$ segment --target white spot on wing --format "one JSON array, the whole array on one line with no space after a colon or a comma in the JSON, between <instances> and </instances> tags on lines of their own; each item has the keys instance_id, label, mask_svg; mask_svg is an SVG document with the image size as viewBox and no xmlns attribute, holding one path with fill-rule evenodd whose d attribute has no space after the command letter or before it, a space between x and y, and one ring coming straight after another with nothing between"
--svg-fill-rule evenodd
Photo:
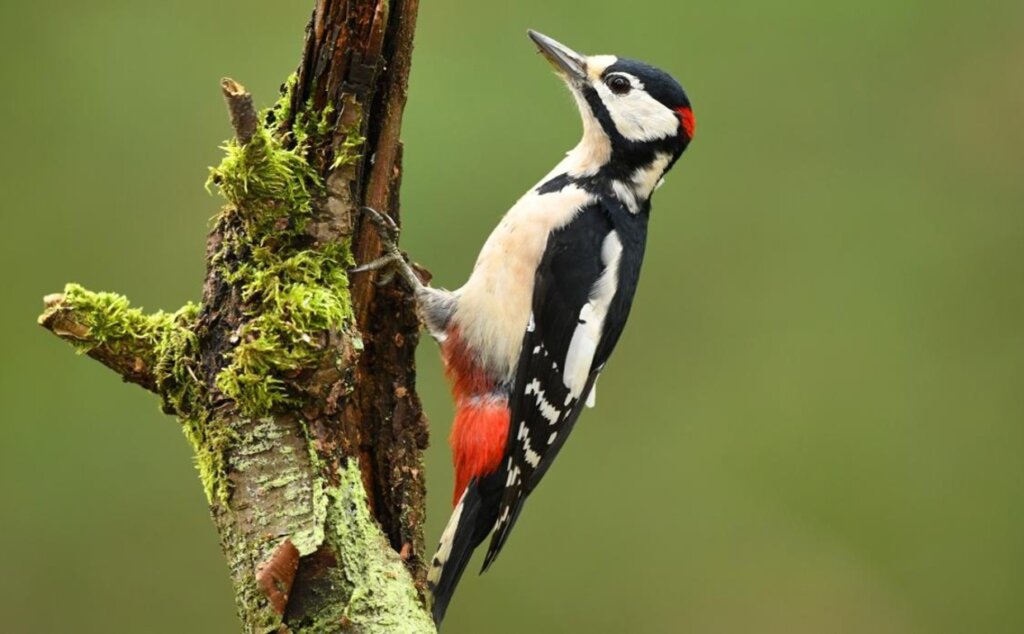
<instances>
[{"instance_id":1,"label":"white spot on wing","mask_svg":"<svg viewBox=\"0 0 1024 634\"><path fill-rule=\"evenodd\" d=\"M538 409L543 417L551 424L555 424L559 421L560 414L559 410L547 400L543 389L541 389L541 382L537 379L535 379L526 386L525 395L535 395L535 401ZM521 428L520 433L524 433Z\"/></svg>"},{"instance_id":2,"label":"white spot on wing","mask_svg":"<svg viewBox=\"0 0 1024 634\"><path fill-rule=\"evenodd\" d=\"M509 487L514 483L519 481L519 470L518 466L513 466L509 471L507 478L506 485L504 486Z\"/></svg>"},{"instance_id":3,"label":"white spot on wing","mask_svg":"<svg viewBox=\"0 0 1024 634\"><path fill-rule=\"evenodd\" d=\"M525 438L523 444L525 461L526 460L535 470L539 464L541 456L533 450L530 444L529 438Z\"/></svg>"}]
</instances>

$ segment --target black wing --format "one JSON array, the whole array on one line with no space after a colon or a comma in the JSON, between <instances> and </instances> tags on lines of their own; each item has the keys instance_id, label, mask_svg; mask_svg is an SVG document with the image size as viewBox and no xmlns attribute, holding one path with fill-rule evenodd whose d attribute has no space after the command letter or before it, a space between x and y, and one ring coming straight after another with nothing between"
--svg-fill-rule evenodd
<instances>
[{"instance_id":1,"label":"black wing","mask_svg":"<svg viewBox=\"0 0 1024 634\"><path fill-rule=\"evenodd\" d=\"M616 200L604 199L585 208L566 226L551 235L536 274L531 320L526 332L510 398L511 419L504 469L506 480L494 532L484 564L485 571L500 551L521 510L525 498L537 485L564 443L581 412L597 377L622 332L635 291L646 238L647 213L631 214ZM591 357L586 358L585 381L570 388L566 383L565 370L574 334L588 317L582 310L598 294L596 285L610 267L614 292ZM614 263L604 261L610 254L603 248L611 232L621 246Z\"/></svg>"}]
</instances>

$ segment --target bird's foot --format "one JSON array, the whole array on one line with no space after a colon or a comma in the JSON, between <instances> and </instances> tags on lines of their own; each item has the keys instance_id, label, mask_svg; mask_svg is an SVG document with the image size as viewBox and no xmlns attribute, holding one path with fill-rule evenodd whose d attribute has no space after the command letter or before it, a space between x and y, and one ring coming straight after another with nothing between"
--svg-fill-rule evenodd
<instances>
[{"instance_id":1,"label":"bird's foot","mask_svg":"<svg viewBox=\"0 0 1024 634\"><path fill-rule=\"evenodd\" d=\"M386 250L393 254L400 254L397 245L398 237L400 230L398 226L390 216L383 214L372 208L364 206L360 208L361 213L369 219L377 229L378 235Z\"/></svg>"},{"instance_id":2,"label":"bird's foot","mask_svg":"<svg viewBox=\"0 0 1024 634\"><path fill-rule=\"evenodd\" d=\"M422 283L398 247L397 243L399 231L398 227L390 217L369 207L362 207L361 212L370 219L376 228L384 250L384 255L370 262L365 263L350 270L351 274L379 270L383 271L379 283L383 285L391 282L396 272L415 290L423 287Z\"/></svg>"},{"instance_id":3,"label":"bird's foot","mask_svg":"<svg viewBox=\"0 0 1024 634\"><path fill-rule=\"evenodd\" d=\"M376 283L382 286L389 284L394 279L395 269L397 264L395 256L388 254L381 257L353 268L349 269L349 273L353 274L374 271L382 271Z\"/></svg>"}]
</instances>

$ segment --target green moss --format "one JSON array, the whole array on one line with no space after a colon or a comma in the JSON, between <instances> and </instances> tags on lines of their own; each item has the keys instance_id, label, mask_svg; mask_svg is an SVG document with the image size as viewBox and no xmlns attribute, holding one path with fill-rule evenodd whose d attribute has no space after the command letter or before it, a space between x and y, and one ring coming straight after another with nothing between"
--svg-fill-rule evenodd
<instances>
[{"instance_id":1,"label":"green moss","mask_svg":"<svg viewBox=\"0 0 1024 634\"><path fill-rule=\"evenodd\" d=\"M150 315L130 306L127 299L117 294L89 291L76 284L68 284L65 289L65 304L88 330L86 339L73 339L77 348L85 352L103 344L118 354L137 356L152 370L156 387L162 398L165 412L178 414L186 437L193 448L202 486L210 502L216 499L226 502L229 492L227 477L226 452L234 439L229 429L222 425L211 425L207 389L198 376L198 339L194 331L200 308L191 302L174 313L158 312Z\"/></svg>"},{"instance_id":2,"label":"green moss","mask_svg":"<svg viewBox=\"0 0 1024 634\"><path fill-rule=\"evenodd\" d=\"M218 167L212 168L207 183L208 188L215 184L230 205L226 212L237 212L248 233L253 237L265 238L280 228L280 221L302 221L312 214L312 196L323 188L319 176L302 156L303 146L287 149L274 137L273 130L261 124L248 144L242 145L233 139L223 146L226 155Z\"/></svg>"},{"instance_id":3,"label":"green moss","mask_svg":"<svg viewBox=\"0 0 1024 634\"><path fill-rule=\"evenodd\" d=\"M347 268L354 266L348 242L326 244L320 248L301 251L284 258L276 250L266 247L257 247L251 250L249 260L228 275L228 280L241 286L243 300L247 302L258 301L273 312L281 314L299 329L307 331L337 326L352 313L344 290L348 288Z\"/></svg>"},{"instance_id":4,"label":"green moss","mask_svg":"<svg viewBox=\"0 0 1024 634\"><path fill-rule=\"evenodd\" d=\"M277 123L288 118L294 84L291 79L277 105L261 117L262 122L249 144L226 143L226 156L219 167L212 169L208 184L215 184L228 202L218 223L222 228L238 226L238 230L224 231L225 240L214 261L223 268L224 279L241 289L245 319L237 333L237 345L228 355L229 362L214 381L221 393L235 401L245 416L260 417L301 398L290 387L290 381L305 369L315 367L323 353L328 331L343 328L353 315L348 294L347 270L353 263L348 242L319 244L303 232L315 213L314 200L323 194L323 182L305 157L310 134L324 135L330 129L331 109L321 112L314 121L302 112L296 114L291 136L278 133Z\"/></svg>"},{"instance_id":5,"label":"green moss","mask_svg":"<svg viewBox=\"0 0 1024 634\"><path fill-rule=\"evenodd\" d=\"M199 378L199 341L194 328L200 310L197 305L189 303L171 316L172 327L157 346L157 362L154 373L157 380L157 386L164 404L164 410L178 414L185 435L193 449L195 462L203 489L211 505L215 499L226 505L230 491L227 470L226 453L236 439L233 433L222 423L213 421L209 409L207 388Z\"/></svg>"},{"instance_id":6,"label":"green moss","mask_svg":"<svg viewBox=\"0 0 1024 634\"><path fill-rule=\"evenodd\" d=\"M211 424L207 414L182 420L184 434L194 450L194 458L204 492L210 505L216 500L226 505L230 494L230 484L226 476L228 469L226 453L238 438L225 424Z\"/></svg>"},{"instance_id":7,"label":"green moss","mask_svg":"<svg viewBox=\"0 0 1024 634\"><path fill-rule=\"evenodd\" d=\"M296 145L305 145L314 139L321 140L326 139L333 130L334 126L334 120L333 116L335 112L334 106L330 104L326 105L315 118L307 115L313 108L312 101L306 101L305 110L297 114L292 130L293 139Z\"/></svg>"},{"instance_id":8,"label":"green moss","mask_svg":"<svg viewBox=\"0 0 1024 634\"><path fill-rule=\"evenodd\" d=\"M116 354L137 355L148 365L152 366L156 361L155 351L173 324L174 316L161 311L148 316L137 308L133 308L125 297L114 293L89 291L77 284L71 283L64 288L64 305L74 312L79 323L87 328L86 338L75 338L70 340L79 352L87 352L101 345L107 346Z\"/></svg>"},{"instance_id":9,"label":"green moss","mask_svg":"<svg viewBox=\"0 0 1024 634\"><path fill-rule=\"evenodd\" d=\"M275 121L287 121L291 119L291 106L294 93L298 83L298 75L294 71L285 81L281 87L281 93L277 102L269 111L275 117Z\"/></svg>"},{"instance_id":10,"label":"green moss","mask_svg":"<svg viewBox=\"0 0 1024 634\"><path fill-rule=\"evenodd\" d=\"M361 135L357 124L343 131L344 139L339 147L336 151L334 160L330 167L332 171L340 167L354 164L359 161L361 154L361 149L366 140L365 136Z\"/></svg>"},{"instance_id":11,"label":"green moss","mask_svg":"<svg viewBox=\"0 0 1024 634\"><path fill-rule=\"evenodd\" d=\"M198 338L193 330L200 310L198 305L190 302L171 316L171 326L156 347L157 362L154 369L158 389L164 402L165 410L176 413L183 417L193 412L205 409L206 393L198 377L197 367L199 349Z\"/></svg>"},{"instance_id":12,"label":"green moss","mask_svg":"<svg viewBox=\"0 0 1024 634\"><path fill-rule=\"evenodd\" d=\"M294 401L287 387L287 376L315 365L324 351L323 331L342 327L353 315L348 293L347 268L352 265L348 244L330 244L319 250L309 249L283 259L277 251L262 247L253 250L250 260L231 273L227 278L240 286L248 318L239 331L239 343L229 355L231 362L216 378L217 387L227 396L235 400L244 412L253 416L265 415L278 405Z\"/></svg>"}]
</instances>

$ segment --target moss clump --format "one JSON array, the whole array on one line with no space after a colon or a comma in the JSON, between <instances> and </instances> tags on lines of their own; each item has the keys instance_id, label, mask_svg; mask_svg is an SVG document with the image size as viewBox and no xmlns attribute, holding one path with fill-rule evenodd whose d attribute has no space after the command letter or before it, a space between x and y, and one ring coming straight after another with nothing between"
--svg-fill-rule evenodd
<instances>
[{"instance_id":1,"label":"moss clump","mask_svg":"<svg viewBox=\"0 0 1024 634\"><path fill-rule=\"evenodd\" d=\"M158 312L150 315L130 306L128 300L120 295L103 292L91 292L76 284L68 284L65 289L64 304L87 329L86 338L73 338L73 342L80 351L89 351L100 345L106 346L116 354L136 357L152 370L156 389L162 398L164 411L178 415L186 437L194 449L196 464L204 490L210 503L216 498L226 502L229 491L226 476L227 467L225 453L233 440L232 433L226 427L209 425L208 392L198 373L198 339L194 331L200 308L191 302L174 313Z\"/></svg>"},{"instance_id":2,"label":"moss clump","mask_svg":"<svg viewBox=\"0 0 1024 634\"><path fill-rule=\"evenodd\" d=\"M163 400L165 411L176 413L183 417L205 409L206 394L198 375L197 367L199 349L198 338L194 331L200 308L196 304L189 302L171 316L170 322L171 326L156 347L157 362L154 368L157 386Z\"/></svg>"},{"instance_id":3,"label":"moss clump","mask_svg":"<svg viewBox=\"0 0 1024 634\"><path fill-rule=\"evenodd\" d=\"M340 167L355 164L360 158L360 151L366 140L365 136L361 135L357 126L353 126L344 131L344 139L339 147L336 151L335 157L330 168L332 171Z\"/></svg>"},{"instance_id":4,"label":"moss clump","mask_svg":"<svg viewBox=\"0 0 1024 634\"><path fill-rule=\"evenodd\" d=\"M251 140L245 146L233 139L223 146L226 155L219 166L211 169L206 186L216 185L221 193L231 204L224 213L237 213L247 232L254 237L268 238L273 231L282 229L280 221L302 220L312 215L312 195L322 189L322 182L319 176L302 155L304 148L301 144L291 149L285 148L273 135L274 130L264 125L259 126Z\"/></svg>"},{"instance_id":5,"label":"moss clump","mask_svg":"<svg viewBox=\"0 0 1024 634\"><path fill-rule=\"evenodd\" d=\"M347 293L348 283L346 271L352 264L349 246L345 244L328 244L319 250L309 249L283 258L281 253L263 246L253 249L249 260L228 274L227 278L240 286L248 318L238 331L239 343L230 354L230 365L217 375L216 386L227 396L235 400L243 411L252 416L263 416L277 405L295 401L286 384L289 375L316 364L323 351L325 330L342 327L353 314Z\"/></svg>"},{"instance_id":6,"label":"moss clump","mask_svg":"<svg viewBox=\"0 0 1024 634\"><path fill-rule=\"evenodd\" d=\"M107 292L91 292L77 284L71 283L65 286L63 304L74 313L80 324L88 329L85 337L70 339L79 352L87 352L101 345L108 347L117 355L137 355L148 367L156 364L156 351L173 324L174 316L161 311L150 315L143 313L140 309L131 307L129 302L124 296Z\"/></svg>"},{"instance_id":7,"label":"moss clump","mask_svg":"<svg viewBox=\"0 0 1024 634\"><path fill-rule=\"evenodd\" d=\"M194 460L204 492L210 505L217 500L226 506L230 493L230 484L226 476L228 469L226 453L236 440L236 436L225 424L210 425L207 413L182 420L183 431L194 451Z\"/></svg>"},{"instance_id":8,"label":"moss clump","mask_svg":"<svg viewBox=\"0 0 1024 634\"><path fill-rule=\"evenodd\" d=\"M332 130L334 121L333 117L335 110L332 104L326 105L317 117L310 117L307 113L313 109L312 101L307 101L304 111L299 112L294 122L292 134L297 145L306 145L312 139L325 139Z\"/></svg>"},{"instance_id":9,"label":"moss clump","mask_svg":"<svg viewBox=\"0 0 1024 634\"><path fill-rule=\"evenodd\" d=\"M304 231L315 214L314 200L325 193L322 179L306 158L310 134L326 135L332 111L326 109L314 120L299 112L290 135L279 132L278 123L287 119L292 98L292 80L276 106L263 114L260 125L249 144L230 141L225 147L227 154L219 167L213 168L208 184L216 184L228 203L218 221L225 239L215 259L226 280L241 290L244 321L236 332L237 344L228 355L229 364L216 376L215 385L226 396L234 400L245 415L262 418L283 404L293 404L302 397L290 388L290 380L318 363L328 339L328 331L343 328L352 315L348 292L347 270L353 263L348 243L319 243Z\"/></svg>"}]
</instances>

